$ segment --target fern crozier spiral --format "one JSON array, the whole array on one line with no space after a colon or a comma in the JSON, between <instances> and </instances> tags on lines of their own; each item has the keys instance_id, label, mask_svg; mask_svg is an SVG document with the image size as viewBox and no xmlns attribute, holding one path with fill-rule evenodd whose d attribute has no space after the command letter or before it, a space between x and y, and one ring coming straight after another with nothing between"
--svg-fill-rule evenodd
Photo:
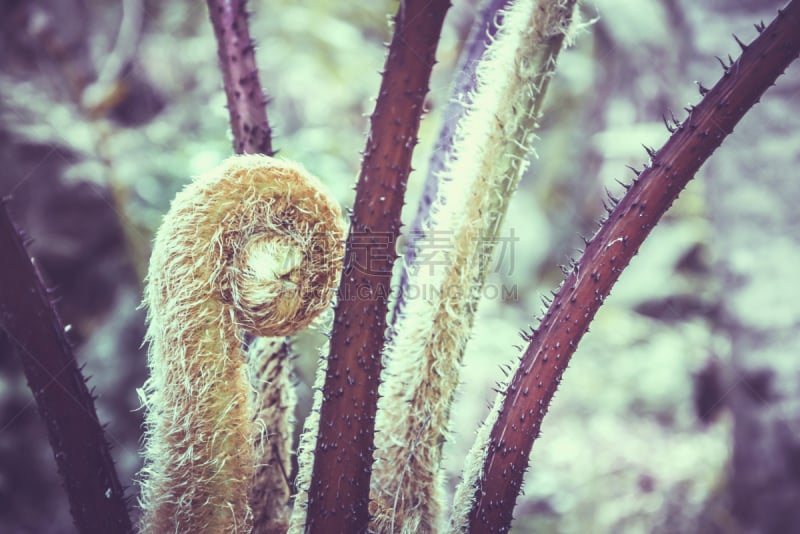
<instances>
[{"instance_id":1,"label":"fern crozier spiral","mask_svg":"<svg viewBox=\"0 0 800 534\"><path fill-rule=\"evenodd\" d=\"M152 373L144 388L144 401L147 408L146 463L142 478L142 532L248 532L253 525L248 501L255 466L252 393L244 351L244 332L256 336L286 336L306 326L328 306L339 279L344 248L344 224L338 203L324 191L319 181L297 164L260 155L235 156L198 178L176 196L156 236L149 271L145 298L148 314L149 365Z\"/></svg>"}]
</instances>

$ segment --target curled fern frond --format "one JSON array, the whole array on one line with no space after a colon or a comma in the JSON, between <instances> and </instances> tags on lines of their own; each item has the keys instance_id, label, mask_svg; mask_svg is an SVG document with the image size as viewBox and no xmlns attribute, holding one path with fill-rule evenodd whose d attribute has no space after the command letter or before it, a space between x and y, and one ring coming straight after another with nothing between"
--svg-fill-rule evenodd
<instances>
[{"instance_id":1,"label":"curled fern frond","mask_svg":"<svg viewBox=\"0 0 800 534\"><path fill-rule=\"evenodd\" d=\"M340 277L344 230L341 211L336 201L323 190L320 182L296 164L260 155L235 156L193 182L177 195L156 236L144 299L148 310L148 328L150 377L143 391L147 410L146 461L142 480L143 532L249 532L254 517L248 501L254 477L256 432L248 367L244 351L244 332L256 336L287 336L306 326L328 306Z\"/></svg>"}]
</instances>

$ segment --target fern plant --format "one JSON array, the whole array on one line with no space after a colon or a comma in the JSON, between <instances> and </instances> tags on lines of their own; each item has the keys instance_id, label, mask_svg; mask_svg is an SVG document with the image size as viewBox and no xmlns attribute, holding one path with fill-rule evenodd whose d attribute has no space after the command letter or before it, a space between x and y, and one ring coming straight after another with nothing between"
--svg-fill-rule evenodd
<instances>
[{"instance_id":1,"label":"fern plant","mask_svg":"<svg viewBox=\"0 0 800 534\"><path fill-rule=\"evenodd\" d=\"M449 2L445 0L405 0L400 2L346 236L339 208L301 166L273 156L271 137L243 1L207 0L217 37L236 153L241 153L197 180L176 198L156 241L147 288L152 375L144 399L148 410L147 465L143 475L143 532L421 532L507 532L532 447L564 369L601 304L648 234L708 157L800 51L800 2L793 0L770 25L758 24L759 36L735 61L723 62L724 75L712 89L700 88L702 99L684 121L666 121L672 136L660 150L647 148L650 159L621 199L609 198L608 216L579 259L564 268L566 276L537 326L524 333L528 345L473 445L446 527L441 476L441 453L459 369L492 252L483 245L498 235L510 199L531 155L543 99L576 15L573 0L520 0L487 3L482 29L501 19L480 61L428 201L414 226L422 233L444 230L452 237L450 263L435 272L411 268L401 276L401 284L422 283L438 288L434 297L403 295L389 311L395 244L401 229L400 212L438 39ZM299 444L296 493L291 499L286 481L291 393L284 337L309 324L326 307L338 285L328 350L320 360L314 408ZM104 502L97 487L76 485L73 450L80 445L61 438L64 430L45 387L38 396L68 488L76 523L83 532L131 530L112 469L103 470ZM8 268L49 307L29 261ZM11 223L0 218L0 233L21 258L25 252ZM19 297L14 281L0 295L2 304ZM42 377L26 367L34 391ZM17 332L21 323L10 321L5 328ZM244 333L274 338L251 341ZM102 436L95 417L87 423ZM60 356L72 359L64 345ZM94 502L94 515L83 513ZM58 318L48 318L58 332Z\"/></svg>"}]
</instances>

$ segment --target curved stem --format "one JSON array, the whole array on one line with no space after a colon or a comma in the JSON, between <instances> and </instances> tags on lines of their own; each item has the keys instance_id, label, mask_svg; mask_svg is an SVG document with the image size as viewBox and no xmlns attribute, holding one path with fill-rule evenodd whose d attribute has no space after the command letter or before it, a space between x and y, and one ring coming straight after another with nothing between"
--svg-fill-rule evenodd
<instances>
[{"instance_id":1,"label":"curved stem","mask_svg":"<svg viewBox=\"0 0 800 534\"><path fill-rule=\"evenodd\" d=\"M711 90L700 87L704 97L682 124L676 124L674 134L660 150L651 152L651 162L610 213L606 222L588 243L582 258L573 268L553 298L551 305L534 333L506 390L496 401L495 408L483 426L468 459L464 480L457 492L453 530L468 532L505 532L510 528L513 510L528 463L530 452L550 402L568 362L591 321L621 273L652 229L703 163L732 131L736 124L800 53L800 0L793 0L786 9L749 45L744 45L741 57L725 68L723 76Z\"/></svg>"},{"instance_id":2,"label":"curved stem","mask_svg":"<svg viewBox=\"0 0 800 534\"><path fill-rule=\"evenodd\" d=\"M297 165L260 155L232 157L219 167L202 176L177 195L155 238L145 298L148 309L151 375L145 387L147 414L147 460L142 487L142 532L247 532L253 524L248 497L254 478L256 433L249 377L243 349L243 332L258 336L286 336L308 325L330 302L341 267L344 231L337 202L321 190L321 184Z\"/></svg>"}]
</instances>

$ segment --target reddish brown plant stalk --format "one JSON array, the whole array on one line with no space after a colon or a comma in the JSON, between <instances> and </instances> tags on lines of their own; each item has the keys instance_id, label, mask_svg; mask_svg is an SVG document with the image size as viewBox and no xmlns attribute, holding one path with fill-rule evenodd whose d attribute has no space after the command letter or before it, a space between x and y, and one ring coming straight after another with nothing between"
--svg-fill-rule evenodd
<instances>
[{"instance_id":1,"label":"reddish brown plant stalk","mask_svg":"<svg viewBox=\"0 0 800 534\"><path fill-rule=\"evenodd\" d=\"M58 468L66 489L75 526L80 533L110 532L129 533L132 529L122 491L103 430L96 413L94 403L65 334L65 329L52 304L33 260L28 254L22 241L7 212L5 201L0 201L0 278L0 326L5 329L18 354L41 416L45 423Z\"/></svg>"},{"instance_id":2,"label":"reddish brown plant stalk","mask_svg":"<svg viewBox=\"0 0 800 534\"><path fill-rule=\"evenodd\" d=\"M650 151L651 162L633 183L597 233L587 244L583 257L572 269L554 297L536 332L531 335L529 344L503 397L490 434L481 471L465 490L473 495L473 501L464 523L454 520L457 528L465 527L469 532L506 532L510 528L513 510L528 463L531 450L550 402L570 358L597 311L621 273L652 229L700 167L746 113L800 53L800 0L793 0L769 26L757 25L760 35L749 45L742 44L743 54L731 65L724 65L724 75L711 90L700 87L703 98L684 122L667 126L675 132L659 151Z\"/></svg>"},{"instance_id":3,"label":"reddish brown plant stalk","mask_svg":"<svg viewBox=\"0 0 800 534\"><path fill-rule=\"evenodd\" d=\"M218 53L232 129L234 150L238 154L257 154L274 155L271 142L271 129L268 122L266 110L266 100L258 76L258 72L255 60L255 47L250 35L247 19L246 0L207 0L210 17L218 44Z\"/></svg>"},{"instance_id":4,"label":"reddish brown plant stalk","mask_svg":"<svg viewBox=\"0 0 800 534\"><path fill-rule=\"evenodd\" d=\"M331 340L308 503L306 529L310 532L361 532L366 530L369 519L368 507L375 417L392 268L396 257L395 244L401 224L400 215L419 125L443 20L450 5L449 0L404 0L400 5L389 50L356 188L356 196Z\"/></svg>"}]
</instances>

